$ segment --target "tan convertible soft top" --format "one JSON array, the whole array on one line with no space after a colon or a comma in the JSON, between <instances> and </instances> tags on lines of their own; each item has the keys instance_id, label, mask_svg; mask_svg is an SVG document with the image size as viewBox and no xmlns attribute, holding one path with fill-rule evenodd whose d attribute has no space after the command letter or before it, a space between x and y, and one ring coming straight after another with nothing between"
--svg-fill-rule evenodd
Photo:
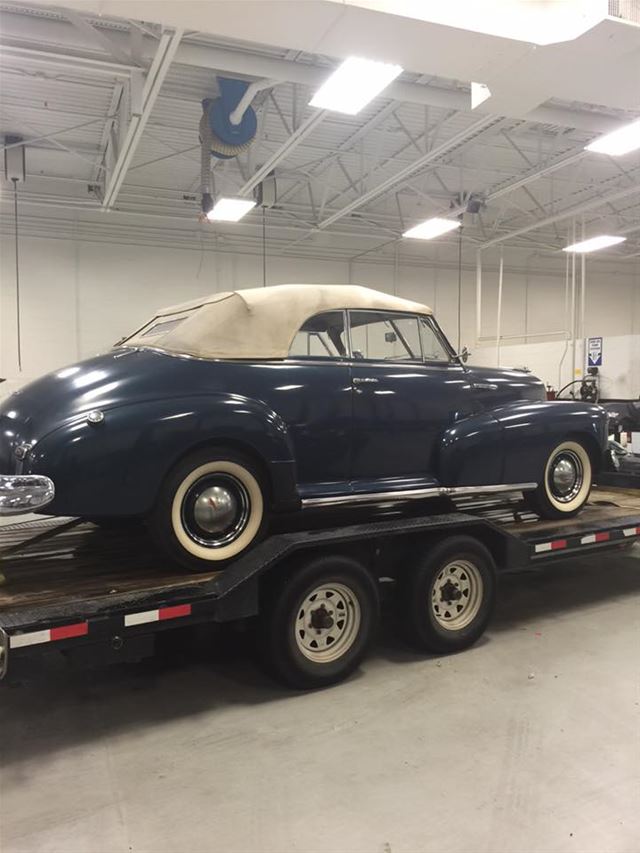
<instances>
[{"instance_id":1,"label":"tan convertible soft top","mask_svg":"<svg viewBox=\"0 0 640 853\"><path fill-rule=\"evenodd\" d=\"M125 346L146 346L210 359L261 359L286 358L295 335L306 320L320 312L343 309L372 309L428 315L432 313L427 306L360 286L289 284L219 293L159 310L153 318L121 344Z\"/></svg>"}]
</instances>

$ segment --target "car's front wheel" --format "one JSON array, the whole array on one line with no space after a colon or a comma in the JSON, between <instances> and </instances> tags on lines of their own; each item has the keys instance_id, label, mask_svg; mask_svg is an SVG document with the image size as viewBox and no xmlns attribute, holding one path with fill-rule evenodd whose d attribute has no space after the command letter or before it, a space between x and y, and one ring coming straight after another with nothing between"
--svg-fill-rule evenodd
<instances>
[{"instance_id":1,"label":"car's front wheel","mask_svg":"<svg viewBox=\"0 0 640 853\"><path fill-rule=\"evenodd\" d=\"M577 514L586 502L591 490L593 471L589 454L582 444L573 440L565 440L554 447L547 458L541 482L535 491L526 494L526 503L543 518L567 518Z\"/></svg>"},{"instance_id":2,"label":"car's front wheel","mask_svg":"<svg viewBox=\"0 0 640 853\"><path fill-rule=\"evenodd\" d=\"M250 460L232 451L204 449L191 454L181 461L170 473L163 484L150 520L150 529L159 545L180 564L193 571L204 571L219 567L236 557L261 538L265 525L265 496L260 473Z\"/></svg>"}]
</instances>

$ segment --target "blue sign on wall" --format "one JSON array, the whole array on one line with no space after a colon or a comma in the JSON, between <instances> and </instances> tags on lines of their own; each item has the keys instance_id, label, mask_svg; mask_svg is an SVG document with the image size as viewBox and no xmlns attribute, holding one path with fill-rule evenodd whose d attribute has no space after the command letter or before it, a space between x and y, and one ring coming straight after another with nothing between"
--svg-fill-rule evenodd
<instances>
[{"instance_id":1,"label":"blue sign on wall","mask_svg":"<svg viewBox=\"0 0 640 853\"><path fill-rule=\"evenodd\" d=\"M603 341L602 337L590 337L587 341L587 367L591 367L602 366L603 360Z\"/></svg>"}]
</instances>

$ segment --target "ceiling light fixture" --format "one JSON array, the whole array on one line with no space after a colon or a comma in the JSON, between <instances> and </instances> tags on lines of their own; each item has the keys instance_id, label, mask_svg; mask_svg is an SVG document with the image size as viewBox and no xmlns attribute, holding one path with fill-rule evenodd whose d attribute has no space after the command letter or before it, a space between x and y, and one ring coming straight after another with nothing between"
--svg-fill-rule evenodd
<instances>
[{"instance_id":1,"label":"ceiling light fixture","mask_svg":"<svg viewBox=\"0 0 640 853\"><path fill-rule=\"evenodd\" d=\"M586 150L594 152L607 154L613 156L620 156L640 148L640 118L632 123L615 130L596 139L585 147Z\"/></svg>"},{"instance_id":2,"label":"ceiling light fixture","mask_svg":"<svg viewBox=\"0 0 640 853\"><path fill-rule=\"evenodd\" d=\"M462 223L458 220L454 220L436 217L422 222L403 233L403 237L419 239L431 239L459 228Z\"/></svg>"},{"instance_id":3,"label":"ceiling light fixture","mask_svg":"<svg viewBox=\"0 0 640 853\"><path fill-rule=\"evenodd\" d=\"M243 218L256 204L255 200L236 198L220 198L215 204L213 208L207 214L208 221L219 221L236 222Z\"/></svg>"},{"instance_id":4,"label":"ceiling light fixture","mask_svg":"<svg viewBox=\"0 0 640 853\"><path fill-rule=\"evenodd\" d=\"M595 251L624 242L627 238L622 236L600 235L595 237L579 242L563 248L565 252L585 253Z\"/></svg>"},{"instance_id":5,"label":"ceiling light fixture","mask_svg":"<svg viewBox=\"0 0 640 853\"><path fill-rule=\"evenodd\" d=\"M310 106L352 115L356 114L391 83L403 70L401 66L351 56L341 64L317 91L310 102Z\"/></svg>"}]
</instances>

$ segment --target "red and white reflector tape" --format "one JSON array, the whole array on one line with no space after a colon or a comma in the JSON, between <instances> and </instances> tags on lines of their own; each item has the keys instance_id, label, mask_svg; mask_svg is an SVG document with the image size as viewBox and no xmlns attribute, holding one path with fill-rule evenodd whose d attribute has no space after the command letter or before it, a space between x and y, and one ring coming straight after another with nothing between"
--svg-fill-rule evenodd
<instances>
[{"instance_id":1,"label":"red and white reflector tape","mask_svg":"<svg viewBox=\"0 0 640 853\"><path fill-rule=\"evenodd\" d=\"M608 532L601 532L599 533L590 534L581 538L580 543L583 544L593 544L595 543L609 541L612 535Z\"/></svg>"},{"instance_id":2,"label":"red and white reflector tape","mask_svg":"<svg viewBox=\"0 0 640 853\"><path fill-rule=\"evenodd\" d=\"M560 550L567 547L567 540L563 539L564 540L557 540L550 542L538 544L535 545L535 553L540 553L550 551Z\"/></svg>"},{"instance_id":3,"label":"red and white reflector tape","mask_svg":"<svg viewBox=\"0 0 640 853\"><path fill-rule=\"evenodd\" d=\"M33 632L29 632L10 636L10 648L16 648L83 636L88 634L88 621Z\"/></svg>"},{"instance_id":4,"label":"red and white reflector tape","mask_svg":"<svg viewBox=\"0 0 640 853\"><path fill-rule=\"evenodd\" d=\"M627 528L621 528L587 534L579 538L571 541L571 549L579 545L588 545L620 540L624 538L640 537L640 525ZM536 554L569 548L569 543L567 539L535 544L534 551Z\"/></svg>"},{"instance_id":5,"label":"red and white reflector tape","mask_svg":"<svg viewBox=\"0 0 640 853\"><path fill-rule=\"evenodd\" d=\"M153 610L144 611L125 615L124 620L125 627L133 626L158 621L183 617L191 615L191 605L188 604L166 607Z\"/></svg>"}]
</instances>

